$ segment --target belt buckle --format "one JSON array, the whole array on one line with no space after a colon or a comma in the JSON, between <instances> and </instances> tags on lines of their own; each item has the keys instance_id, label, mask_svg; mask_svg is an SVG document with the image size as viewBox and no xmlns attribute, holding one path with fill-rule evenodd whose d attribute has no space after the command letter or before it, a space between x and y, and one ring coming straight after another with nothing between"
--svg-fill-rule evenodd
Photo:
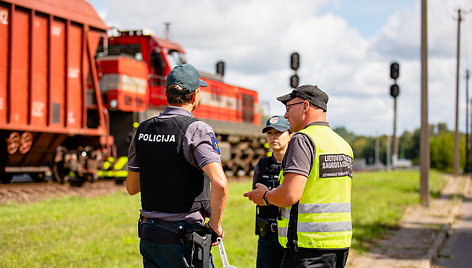
<instances>
[{"instance_id":1,"label":"belt buckle","mask_svg":"<svg viewBox=\"0 0 472 268\"><path fill-rule=\"evenodd\" d=\"M277 230L277 223L271 223L270 226L270 230L275 233Z\"/></svg>"}]
</instances>

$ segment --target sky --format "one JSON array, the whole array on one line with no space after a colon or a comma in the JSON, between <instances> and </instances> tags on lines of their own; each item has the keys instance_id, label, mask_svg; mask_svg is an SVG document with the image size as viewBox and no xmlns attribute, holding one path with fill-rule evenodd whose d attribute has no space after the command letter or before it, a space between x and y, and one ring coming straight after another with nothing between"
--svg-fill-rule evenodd
<instances>
[{"instance_id":1,"label":"sky","mask_svg":"<svg viewBox=\"0 0 472 268\"><path fill-rule=\"evenodd\" d=\"M170 22L170 39L181 44L185 50L187 61L202 71L214 73L216 62L222 60L226 63L224 82L258 91L261 104L267 114L284 114L284 107L275 97L291 92L289 80L294 71L290 69L290 54L297 51L300 55L299 85L308 84L316 85L329 95L327 119L332 127L343 127L359 136L393 135L394 101L389 92L393 81L390 77L390 64L397 61L400 65L400 75L397 81L401 91L397 99L397 136L420 127L421 90L420 61L420 0L293 0L175 0L171 1L153 0L119 0L88 0L108 26L120 29L150 29L159 37L165 38L165 23ZM466 132L466 69L472 70L472 0L429 0L428 5L428 115L430 124L445 123L451 131L455 128L457 28L458 8L462 9L459 80L459 131Z\"/></svg>"}]
</instances>

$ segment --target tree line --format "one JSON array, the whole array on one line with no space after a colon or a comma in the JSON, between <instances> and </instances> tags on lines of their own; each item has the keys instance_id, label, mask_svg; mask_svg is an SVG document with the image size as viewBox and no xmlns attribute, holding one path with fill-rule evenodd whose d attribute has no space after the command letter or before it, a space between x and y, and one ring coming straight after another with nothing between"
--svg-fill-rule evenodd
<instances>
[{"instance_id":1,"label":"tree line","mask_svg":"<svg viewBox=\"0 0 472 268\"><path fill-rule=\"evenodd\" d=\"M454 150L454 131L448 129L446 123L437 123L429 126L430 143L430 166L432 168L447 172L452 172L454 158L453 154ZM351 146L353 150L355 158L361 158L365 159L367 165L371 165L375 164L376 144L376 139L378 139L378 145L380 162L385 165L387 160L387 149L388 135L383 135L375 137L359 136L349 131L344 127L338 127L333 130L344 138ZM398 139L398 159L408 159L412 161L413 165L419 165L420 137L420 130L419 128L412 132L406 130ZM465 146L466 142L466 138L464 133L460 133L459 146L459 168L466 171L466 150ZM390 147L394 143L390 140ZM391 148L390 153L394 150Z\"/></svg>"}]
</instances>

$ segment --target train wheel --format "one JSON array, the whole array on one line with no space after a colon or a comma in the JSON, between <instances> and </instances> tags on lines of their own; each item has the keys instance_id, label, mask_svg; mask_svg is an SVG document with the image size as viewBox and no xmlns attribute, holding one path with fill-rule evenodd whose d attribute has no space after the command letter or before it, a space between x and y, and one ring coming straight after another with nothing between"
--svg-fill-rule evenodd
<instances>
[{"instance_id":1,"label":"train wheel","mask_svg":"<svg viewBox=\"0 0 472 268\"><path fill-rule=\"evenodd\" d=\"M12 132L7 140L7 148L8 154L12 155L13 154L17 151L19 146L20 146L20 136L18 132Z\"/></svg>"},{"instance_id":2,"label":"train wheel","mask_svg":"<svg viewBox=\"0 0 472 268\"><path fill-rule=\"evenodd\" d=\"M69 174L68 176L69 170L64 167L64 162L62 161L59 162L55 163L54 162L52 170L53 176L52 175L53 179L54 180L62 184L66 181L70 180L69 179Z\"/></svg>"},{"instance_id":3,"label":"train wheel","mask_svg":"<svg viewBox=\"0 0 472 268\"><path fill-rule=\"evenodd\" d=\"M18 148L19 152L22 154L26 154L31 148L33 140L33 137L31 133L29 132L25 132L21 135L20 140L20 144Z\"/></svg>"}]
</instances>

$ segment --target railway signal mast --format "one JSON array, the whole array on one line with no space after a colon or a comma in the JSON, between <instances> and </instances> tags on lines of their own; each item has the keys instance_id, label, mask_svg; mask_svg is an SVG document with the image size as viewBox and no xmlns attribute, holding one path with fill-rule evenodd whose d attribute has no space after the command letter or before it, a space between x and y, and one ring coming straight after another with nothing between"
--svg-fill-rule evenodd
<instances>
[{"instance_id":1,"label":"railway signal mast","mask_svg":"<svg viewBox=\"0 0 472 268\"><path fill-rule=\"evenodd\" d=\"M394 78L394 83L390 88L390 94L394 99L394 118L393 123L394 121L393 128L393 145L392 164L394 169L398 159L398 144L396 135L397 107L397 98L399 94L400 89L396 81L399 76L399 65L397 62L393 62L390 66L390 76L393 80Z\"/></svg>"}]
</instances>

